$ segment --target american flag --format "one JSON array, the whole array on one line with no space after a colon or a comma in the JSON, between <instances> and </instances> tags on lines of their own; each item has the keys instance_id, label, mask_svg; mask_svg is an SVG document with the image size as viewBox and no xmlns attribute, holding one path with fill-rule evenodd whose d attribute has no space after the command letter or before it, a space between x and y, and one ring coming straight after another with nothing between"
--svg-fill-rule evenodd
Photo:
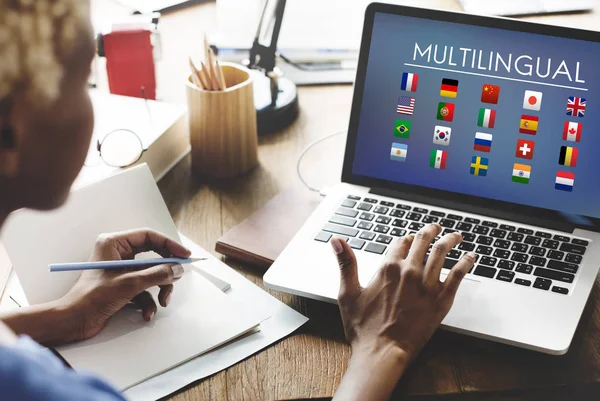
<instances>
[{"instance_id":1,"label":"american flag","mask_svg":"<svg viewBox=\"0 0 600 401\"><path fill-rule=\"evenodd\" d=\"M400 114L413 115L414 112L415 100L414 98L407 96L400 96L398 100L397 113Z\"/></svg>"},{"instance_id":2,"label":"american flag","mask_svg":"<svg viewBox=\"0 0 600 401\"><path fill-rule=\"evenodd\" d=\"M586 106L586 99L577 97L569 97L568 99L567 110L566 115L571 116L584 117Z\"/></svg>"}]
</instances>

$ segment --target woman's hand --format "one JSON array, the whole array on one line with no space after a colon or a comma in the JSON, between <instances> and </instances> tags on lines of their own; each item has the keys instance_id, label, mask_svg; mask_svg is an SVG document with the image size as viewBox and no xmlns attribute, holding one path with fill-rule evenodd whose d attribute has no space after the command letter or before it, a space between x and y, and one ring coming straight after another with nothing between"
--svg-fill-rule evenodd
<instances>
[{"instance_id":1,"label":"woman's hand","mask_svg":"<svg viewBox=\"0 0 600 401\"><path fill-rule=\"evenodd\" d=\"M475 262L475 254L467 253L450 271L444 283L440 282L440 275L447 253L463 240L459 233L447 234L434 244L428 259L424 263L430 244L441 232L440 225L429 225L420 230L415 237L410 236L399 239L391 245L383 265L366 288L359 285L356 256L345 240L332 239L331 243L339 263L341 278L338 300L346 336L352 347L353 354L348 371L337 394L342 399L387 399L405 369L431 337L451 308L456 293L463 278Z\"/></svg>"},{"instance_id":2,"label":"woman's hand","mask_svg":"<svg viewBox=\"0 0 600 401\"><path fill-rule=\"evenodd\" d=\"M94 270L84 271L79 279L66 296L61 301L77 321L78 333L73 333L77 340L86 339L94 336L104 328L109 318L131 301L141 308L145 321L150 321L158 309L156 303L147 289L156 286L160 287L158 301L162 307L168 307L173 290L173 283L182 277L184 270L181 265L161 265L141 270ZM187 248L157 232L147 229L141 229L130 231L101 235L98 239L89 261L102 261L132 259L139 253L153 251L164 257L175 257L188 258L191 253Z\"/></svg>"}]
</instances>

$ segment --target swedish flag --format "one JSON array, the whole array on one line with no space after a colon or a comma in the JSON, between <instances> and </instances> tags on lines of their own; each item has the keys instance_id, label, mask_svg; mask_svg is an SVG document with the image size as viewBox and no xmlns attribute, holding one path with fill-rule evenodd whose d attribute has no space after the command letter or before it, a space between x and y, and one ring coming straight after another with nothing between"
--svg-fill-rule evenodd
<instances>
[{"instance_id":1,"label":"swedish flag","mask_svg":"<svg viewBox=\"0 0 600 401\"><path fill-rule=\"evenodd\" d=\"M482 157L478 156L474 156L473 155L472 160L470 167L470 173L471 175L482 176L486 176L488 171L489 159L487 158Z\"/></svg>"}]
</instances>

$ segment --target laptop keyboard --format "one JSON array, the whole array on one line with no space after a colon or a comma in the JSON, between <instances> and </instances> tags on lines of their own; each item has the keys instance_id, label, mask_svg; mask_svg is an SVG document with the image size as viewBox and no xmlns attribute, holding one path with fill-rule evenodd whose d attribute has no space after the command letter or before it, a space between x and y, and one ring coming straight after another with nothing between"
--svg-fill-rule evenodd
<instances>
[{"instance_id":1,"label":"laptop keyboard","mask_svg":"<svg viewBox=\"0 0 600 401\"><path fill-rule=\"evenodd\" d=\"M349 195L342 203L314 239L326 243L334 236L343 238L354 250L383 255L394 238L414 234L427 224L438 223L443 229L441 235L458 231L463 237L463 242L450 251L444 263L444 269L450 269L465 252L474 251L477 255L477 261L470 273L478 276L565 295L569 293L569 287L573 283L587 248L589 241L565 235L559 235L548 232L449 213L380 200L372 198Z\"/></svg>"}]
</instances>

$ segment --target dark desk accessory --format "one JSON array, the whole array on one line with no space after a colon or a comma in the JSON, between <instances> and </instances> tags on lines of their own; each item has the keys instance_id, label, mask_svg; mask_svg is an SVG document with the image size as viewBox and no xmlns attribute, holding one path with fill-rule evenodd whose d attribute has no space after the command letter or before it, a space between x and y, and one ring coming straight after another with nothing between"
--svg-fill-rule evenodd
<instances>
[{"instance_id":1,"label":"dark desk accessory","mask_svg":"<svg viewBox=\"0 0 600 401\"><path fill-rule=\"evenodd\" d=\"M298 115L299 109L296 85L290 80L282 76L281 72L276 66L277 46L287 0L265 0L264 6L251 51L248 66L253 72L254 80L254 99L257 115L258 134L270 133L285 128L294 122Z\"/></svg>"}]
</instances>

